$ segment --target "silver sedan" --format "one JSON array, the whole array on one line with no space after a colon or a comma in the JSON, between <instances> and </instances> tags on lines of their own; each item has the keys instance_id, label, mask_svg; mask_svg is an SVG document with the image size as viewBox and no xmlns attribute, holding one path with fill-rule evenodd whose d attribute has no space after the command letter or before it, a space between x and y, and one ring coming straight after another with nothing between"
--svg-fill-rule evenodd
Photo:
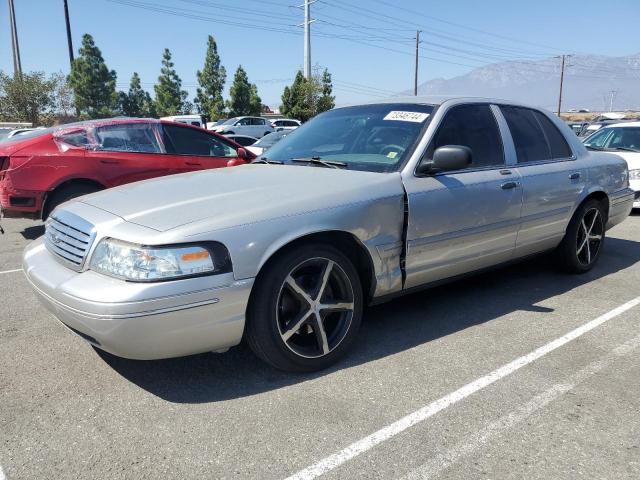
<instances>
[{"instance_id":1,"label":"silver sedan","mask_svg":"<svg viewBox=\"0 0 640 480\"><path fill-rule=\"evenodd\" d=\"M344 355L355 341L365 305L544 252L553 252L561 269L579 274L592 268L601 254L606 230L626 218L634 202L625 161L614 155L587 151L571 130L552 114L530 107L492 99L439 99L413 98L341 108L326 112L291 133L251 165L177 175L123 186L76 199L54 210L47 224L45 237L29 245L24 256L24 271L43 304L69 329L94 346L120 356L138 359L155 359L228 349L245 339L258 356L279 369L307 372L327 367Z\"/></svg>"}]
</instances>

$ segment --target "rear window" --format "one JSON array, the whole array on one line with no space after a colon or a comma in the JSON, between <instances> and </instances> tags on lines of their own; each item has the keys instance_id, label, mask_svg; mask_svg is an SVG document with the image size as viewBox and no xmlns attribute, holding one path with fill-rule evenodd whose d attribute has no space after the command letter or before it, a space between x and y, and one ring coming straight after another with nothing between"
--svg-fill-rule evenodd
<instances>
[{"instance_id":1,"label":"rear window","mask_svg":"<svg viewBox=\"0 0 640 480\"><path fill-rule=\"evenodd\" d=\"M516 151L518 163L524 163L549 160L560 157L554 157L552 151L551 142L547 139L547 135L540 120L540 113L530 109L521 107L501 106L501 110L506 120L511 133ZM557 153L562 153L562 147L556 145Z\"/></svg>"},{"instance_id":2,"label":"rear window","mask_svg":"<svg viewBox=\"0 0 640 480\"><path fill-rule=\"evenodd\" d=\"M152 125L147 123L131 123L129 124L119 124L103 126L96 129L97 150L109 151L145 153L161 153L160 146L156 138Z\"/></svg>"},{"instance_id":3,"label":"rear window","mask_svg":"<svg viewBox=\"0 0 640 480\"><path fill-rule=\"evenodd\" d=\"M559 159L572 157L573 154L563 135L547 116L540 112L534 110L534 113L543 130L551 152L551 157L554 159Z\"/></svg>"}]
</instances>

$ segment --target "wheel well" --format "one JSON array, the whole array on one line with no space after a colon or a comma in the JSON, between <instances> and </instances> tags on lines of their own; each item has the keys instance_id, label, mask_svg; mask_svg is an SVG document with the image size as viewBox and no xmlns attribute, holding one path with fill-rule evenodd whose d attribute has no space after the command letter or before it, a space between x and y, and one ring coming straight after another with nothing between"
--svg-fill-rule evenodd
<instances>
[{"instance_id":1,"label":"wheel well","mask_svg":"<svg viewBox=\"0 0 640 480\"><path fill-rule=\"evenodd\" d=\"M49 199L56 193L60 191L65 188L73 186L82 186L80 185L96 187L98 191L107 188L99 182L89 179L70 179L58 185L52 190L46 193L42 205L41 212L41 216L43 216L47 210Z\"/></svg>"},{"instance_id":2,"label":"wheel well","mask_svg":"<svg viewBox=\"0 0 640 480\"><path fill-rule=\"evenodd\" d=\"M604 205L605 209L606 216L608 217L609 209L609 199L606 193L602 191L596 191L591 193L585 198L581 204L593 199L594 199L600 202Z\"/></svg>"},{"instance_id":3,"label":"wheel well","mask_svg":"<svg viewBox=\"0 0 640 480\"><path fill-rule=\"evenodd\" d=\"M372 297L375 285L375 276L373 264L369 254L366 248L355 236L349 233L341 231L328 231L309 234L298 238L282 246L275 252L270 257L260 270L258 276L267 269L270 263L274 261L283 250L309 243L323 243L337 248L351 260L359 275L366 302L368 302Z\"/></svg>"}]
</instances>

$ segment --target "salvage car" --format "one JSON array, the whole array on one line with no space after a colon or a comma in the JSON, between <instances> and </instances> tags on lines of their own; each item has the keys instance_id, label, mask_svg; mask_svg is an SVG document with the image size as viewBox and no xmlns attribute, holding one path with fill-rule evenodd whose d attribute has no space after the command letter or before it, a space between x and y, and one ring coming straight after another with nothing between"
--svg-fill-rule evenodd
<instances>
[{"instance_id":1,"label":"salvage car","mask_svg":"<svg viewBox=\"0 0 640 480\"><path fill-rule=\"evenodd\" d=\"M629 173L630 186L634 191L634 198L633 209L640 209L640 122L627 122L623 123L613 124L600 129L595 133L582 141L587 149L613 153L625 159L628 165Z\"/></svg>"},{"instance_id":2,"label":"salvage car","mask_svg":"<svg viewBox=\"0 0 640 480\"><path fill-rule=\"evenodd\" d=\"M97 348L131 359L158 359L228 349L245 339L256 355L277 368L290 371L312 371L331 366L354 345L365 306L543 252L552 251L562 269L579 274L590 270L601 256L606 230L627 218L633 202L625 160L613 155L589 151L562 121L546 111L504 101L460 98L443 99L413 98L331 109L301 126L251 164L233 168L183 174L128 185L73 200L55 210L47 222L45 236L26 247L23 270L41 301L66 327Z\"/></svg>"},{"instance_id":3,"label":"salvage car","mask_svg":"<svg viewBox=\"0 0 640 480\"><path fill-rule=\"evenodd\" d=\"M127 118L90 121L31 131L0 142L0 210L5 216L46 218L56 206L74 197L139 180L197 170L238 165L254 158L253 154L247 152L237 144L215 133L191 126L175 122Z\"/></svg>"}]
</instances>

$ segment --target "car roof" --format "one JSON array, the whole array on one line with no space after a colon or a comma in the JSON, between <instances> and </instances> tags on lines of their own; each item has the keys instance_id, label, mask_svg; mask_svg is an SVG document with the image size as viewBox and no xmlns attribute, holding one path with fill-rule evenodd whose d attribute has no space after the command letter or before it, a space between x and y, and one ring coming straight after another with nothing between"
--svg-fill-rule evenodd
<instances>
[{"instance_id":1,"label":"car roof","mask_svg":"<svg viewBox=\"0 0 640 480\"><path fill-rule=\"evenodd\" d=\"M386 104L393 103L416 104L431 105L438 106L448 102L463 103L469 102L474 103L482 102L498 104L502 104L547 110L544 108L512 100L484 97L478 97L458 95L429 95L427 96L398 96L375 100L370 101L365 103L361 102L356 104L345 105L344 107L354 106L368 104Z\"/></svg>"},{"instance_id":2,"label":"car roof","mask_svg":"<svg viewBox=\"0 0 640 480\"><path fill-rule=\"evenodd\" d=\"M632 121L628 122L622 122L606 125L608 127L640 127L640 121Z\"/></svg>"}]
</instances>

